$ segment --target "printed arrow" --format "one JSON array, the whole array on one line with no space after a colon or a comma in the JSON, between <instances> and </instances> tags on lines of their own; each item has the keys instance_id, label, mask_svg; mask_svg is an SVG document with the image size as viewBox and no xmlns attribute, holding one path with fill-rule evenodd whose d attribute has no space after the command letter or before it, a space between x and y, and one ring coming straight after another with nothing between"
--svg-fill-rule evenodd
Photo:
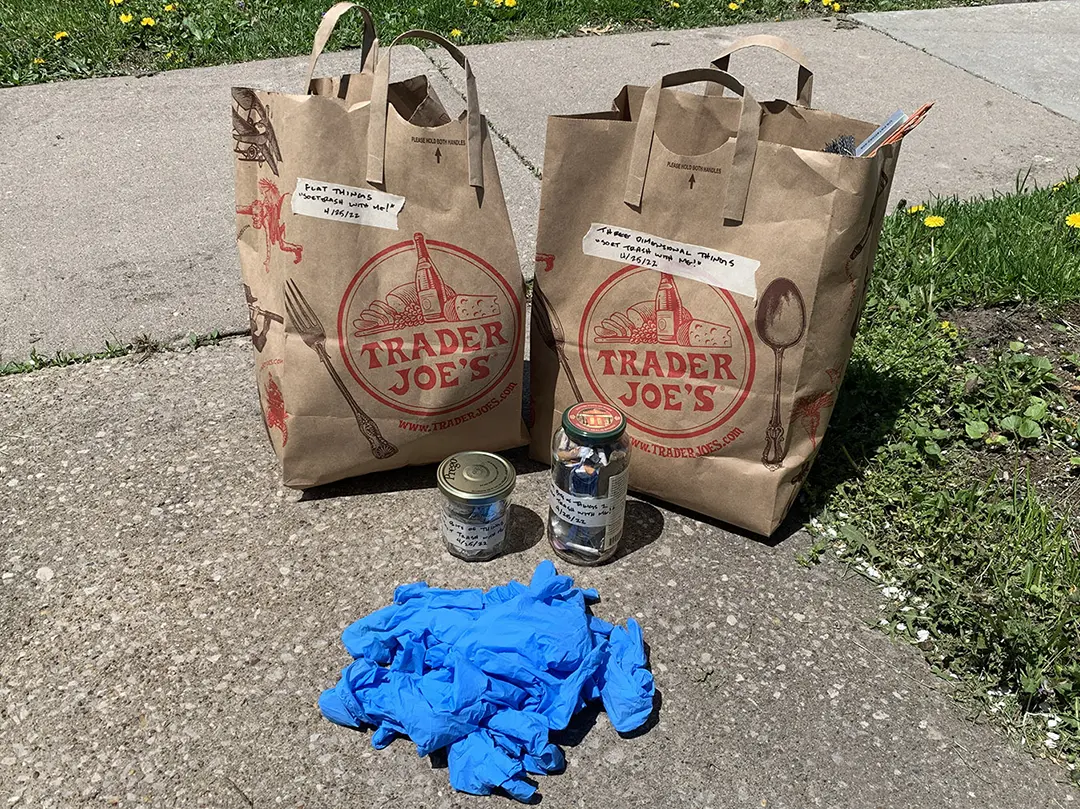
<instances>
[{"instance_id":1,"label":"printed arrow","mask_svg":"<svg viewBox=\"0 0 1080 809\"><path fill-rule=\"evenodd\" d=\"M689 185L690 189L693 189L695 182L695 177L692 173L689 179Z\"/></svg>"},{"instance_id":2,"label":"printed arrow","mask_svg":"<svg viewBox=\"0 0 1080 809\"><path fill-rule=\"evenodd\" d=\"M441 161L441 150L437 147L435 154L437 164L442 162Z\"/></svg>"}]
</instances>

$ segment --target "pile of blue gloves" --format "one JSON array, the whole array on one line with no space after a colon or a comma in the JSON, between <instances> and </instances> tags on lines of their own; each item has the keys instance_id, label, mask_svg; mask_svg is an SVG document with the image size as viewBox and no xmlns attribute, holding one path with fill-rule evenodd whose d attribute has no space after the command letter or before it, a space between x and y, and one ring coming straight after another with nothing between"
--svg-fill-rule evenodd
<instances>
[{"instance_id":1,"label":"pile of blue gloves","mask_svg":"<svg viewBox=\"0 0 1080 809\"><path fill-rule=\"evenodd\" d=\"M344 669L338 685L322 693L318 704L326 719L353 728L373 726L372 746L381 750L400 735L412 739L421 757L447 747L450 783L458 791L482 795L501 788L518 800L528 801L537 790L526 774L549 774L565 768L563 751L549 740L549 731L564 729L586 702L601 699L612 724L620 733L640 728L653 710L654 681L647 667L641 627L630 617L624 629L590 615L586 606L599 600L596 590L576 588L571 577L558 575L551 561L539 564L528 586L515 581L489 590L441 590L419 583L397 587L394 603L355 622L341 636L354 662Z\"/></svg>"}]
</instances>

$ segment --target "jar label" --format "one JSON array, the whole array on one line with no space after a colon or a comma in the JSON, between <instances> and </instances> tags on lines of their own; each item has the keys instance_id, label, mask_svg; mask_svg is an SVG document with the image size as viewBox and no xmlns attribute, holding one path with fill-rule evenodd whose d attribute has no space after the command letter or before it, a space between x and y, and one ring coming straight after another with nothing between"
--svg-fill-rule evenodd
<instances>
[{"instance_id":1,"label":"jar label","mask_svg":"<svg viewBox=\"0 0 1080 809\"><path fill-rule=\"evenodd\" d=\"M589 528L607 527L610 535L619 536L622 532L629 475L629 469L608 479L608 497L595 497L575 495L562 490L552 481L550 485L549 504L555 516L561 520L572 525Z\"/></svg>"},{"instance_id":2,"label":"jar label","mask_svg":"<svg viewBox=\"0 0 1080 809\"><path fill-rule=\"evenodd\" d=\"M491 522L481 524L466 522L445 513L441 516L440 528L444 541L450 546L465 553L474 553L498 548L504 540L506 529L506 511Z\"/></svg>"}]
</instances>

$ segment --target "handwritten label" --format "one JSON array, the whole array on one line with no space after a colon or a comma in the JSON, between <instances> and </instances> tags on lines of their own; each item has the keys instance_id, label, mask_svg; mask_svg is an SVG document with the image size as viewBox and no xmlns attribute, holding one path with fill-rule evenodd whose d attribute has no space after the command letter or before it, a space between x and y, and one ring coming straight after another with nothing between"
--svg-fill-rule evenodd
<instances>
[{"instance_id":1,"label":"handwritten label","mask_svg":"<svg viewBox=\"0 0 1080 809\"><path fill-rule=\"evenodd\" d=\"M608 497L594 497L574 495L560 489L552 480L549 493L549 504L556 517L572 525L588 528L607 527L606 540L613 541L619 537L623 529L626 495L628 486L629 470L608 479Z\"/></svg>"},{"instance_id":2,"label":"handwritten label","mask_svg":"<svg viewBox=\"0 0 1080 809\"><path fill-rule=\"evenodd\" d=\"M462 521L443 512L440 525L442 536L449 545L468 554L476 554L495 549L502 545L505 537L507 523L505 510L498 518L489 523L477 524Z\"/></svg>"},{"instance_id":3,"label":"handwritten label","mask_svg":"<svg viewBox=\"0 0 1080 809\"><path fill-rule=\"evenodd\" d=\"M291 197L292 210L294 214L394 230L398 229L397 218L405 203L406 198L376 190L298 178L296 188Z\"/></svg>"},{"instance_id":4,"label":"handwritten label","mask_svg":"<svg viewBox=\"0 0 1080 809\"><path fill-rule=\"evenodd\" d=\"M658 271L701 282L756 299L755 274L761 263L757 260L700 246L673 241L629 229L594 223L583 238L582 247L584 254Z\"/></svg>"}]
</instances>

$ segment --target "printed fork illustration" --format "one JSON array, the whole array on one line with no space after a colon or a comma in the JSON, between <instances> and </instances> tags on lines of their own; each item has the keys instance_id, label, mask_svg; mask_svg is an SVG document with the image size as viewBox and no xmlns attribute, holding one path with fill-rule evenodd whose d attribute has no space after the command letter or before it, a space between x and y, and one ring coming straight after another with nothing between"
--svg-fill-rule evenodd
<instances>
[{"instance_id":1,"label":"printed fork illustration","mask_svg":"<svg viewBox=\"0 0 1080 809\"><path fill-rule=\"evenodd\" d=\"M286 311L292 325L299 333L304 342L317 354L352 411L362 434L367 440L375 457L381 459L388 458L397 452L397 448L384 438L375 422L360 407L333 366L325 346L326 338L325 330L320 320L293 280L289 280L286 285L285 298Z\"/></svg>"}]
</instances>

